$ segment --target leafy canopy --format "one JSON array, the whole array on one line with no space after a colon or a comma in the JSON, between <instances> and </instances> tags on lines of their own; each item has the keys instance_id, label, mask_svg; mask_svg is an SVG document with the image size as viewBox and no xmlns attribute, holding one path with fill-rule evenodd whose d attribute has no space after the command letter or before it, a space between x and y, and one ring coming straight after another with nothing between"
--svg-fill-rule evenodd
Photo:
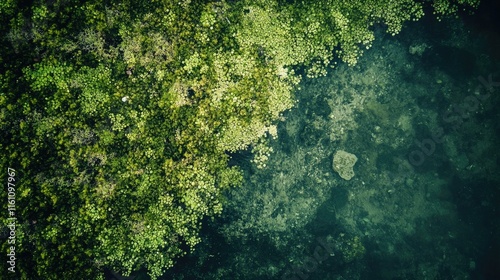
<instances>
[{"instance_id":1,"label":"leafy canopy","mask_svg":"<svg viewBox=\"0 0 500 280\"><path fill-rule=\"evenodd\" d=\"M102 279L105 267L126 275L145 267L153 279L174 265L174 260L201 242L198 233L204 218L220 214L223 208L223 190L241 183L242 177L238 168L228 166L228 152L236 152L258 144L258 151L267 151L263 139L269 135L276 137L276 124L282 113L294 105L293 91L303 75L314 77L324 74L339 59L352 65L374 39L373 24L385 24L389 33L397 34L406 21L421 18L427 1L402 0L362 1L322 0L312 1L259 0L255 1L53 1L34 1L28 6L13 0L0 3L1 27L0 115L2 166L17 169L16 200L18 227L16 233L17 275L23 279ZM437 0L431 3L438 16L453 14L462 6L478 6L477 0ZM6 211L2 211L2 223L7 223ZM261 155L254 160L262 167L261 159L266 159ZM9 251L9 245L4 241L2 251ZM6 180L7 173L1 172L2 180Z\"/></svg>"}]
</instances>

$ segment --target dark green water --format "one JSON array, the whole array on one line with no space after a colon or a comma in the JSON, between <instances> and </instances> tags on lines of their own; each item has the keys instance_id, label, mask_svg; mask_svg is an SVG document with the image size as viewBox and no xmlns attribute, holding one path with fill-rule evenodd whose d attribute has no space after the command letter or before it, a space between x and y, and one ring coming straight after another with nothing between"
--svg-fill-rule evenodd
<instances>
[{"instance_id":1,"label":"dark green water","mask_svg":"<svg viewBox=\"0 0 500 280\"><path fill-rule=\"evenodd\" d=\"M279 137L271 142L273 149L266 168L260 170L250 162L251 156L243 153L234 156L233 161L245 170L245 185L228 193L228 204L221 218L206 221L202 241L194 253L182 260L162 279L500 279L500 171L500 128L499 124L500 62L499 26L490 15L495 7L484 4L476 16L438 22L430 19L407 26L400 35L393 37L380 32L372 48L367 50L356 66L339 65L323 78L304 81L296 94L297 106L286 114L278 130ZM353 168L355 175L349 180L342 179L333 167L333 155L340 150L355 155L357 160Z\"/></svg>"}]
</instances>

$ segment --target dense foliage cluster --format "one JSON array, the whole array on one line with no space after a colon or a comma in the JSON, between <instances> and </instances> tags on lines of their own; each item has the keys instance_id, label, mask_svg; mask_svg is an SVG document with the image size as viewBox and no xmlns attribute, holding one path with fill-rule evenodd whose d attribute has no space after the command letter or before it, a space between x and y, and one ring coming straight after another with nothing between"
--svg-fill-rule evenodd
<instances>
[{"instance_id":1,"label":"dense foliage cluster","mask_svg":"<svg viewBox=\"0 0 500 280\"><path fill-rule=\"evenodd\" d=\"M228 153L246 149L268 136L276 136L276 124L282 113L294 105L292 93L303 74L312 77L324 75L337 58L352 65L374 39L372 24L384 24L392 35L399 32L405 21L420 19L426 7L423 3L411 0L357 1L326 0L312 1L152 1L34 1L29 6L10 0L1 2L0 100L1 164L3 169L10 167L18 171L16 186L17 227L16 252L20 260L15 273L23 279L99 279L106 267L126 275L144 266L154 279L174 264L174 260L199 242L198 232L203 218L221 213L223 200L222 191L241 182L239 168L228 166ZM442 15L456 12L459 5L477 6L478 0L440 1L434 1L435 12ZM1 251L6 252L9 245L4 241ZM2 210L2 221L6 224L6 213ZM0 176L5 183L6 171Z\"/></svg>"}]
</instances>

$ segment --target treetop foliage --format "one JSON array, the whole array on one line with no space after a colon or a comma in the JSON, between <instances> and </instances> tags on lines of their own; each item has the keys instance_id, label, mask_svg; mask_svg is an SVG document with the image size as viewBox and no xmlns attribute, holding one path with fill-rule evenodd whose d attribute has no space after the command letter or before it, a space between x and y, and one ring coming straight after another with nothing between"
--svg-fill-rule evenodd
<instances>
[{"instance_id":1,"label":"treetop foliage","mask_svg":"<svg viewBox=\"0 0 500 280\"><path fill-rule=\"evenodd\" d=\"M240 184L242 176L238 168L228 166L228 152L237 152L258 144L261 151L264 137L276 137L276 122L295 104L293 92L303 76L314 77L322 75L339 60L353 65L374 40L373 24L383 24L389 33L397 35L405 22L421 18L427 5L431 5L438 16L455 14L460 7L477 7L478 0L437 0L432 2L411 0L357 1L328 0L306 1L259 0L255 1L33 1L26 5L14 0L0 3L2 41L0 61L0 114L2 166L14 168L19 175L16 185L16 204L19 227L16 232L17 275L24 279L87 279L102 279L105 267L126 275L144 267L153 279L174 265L175 259L193 249L200 240L198 233L204 218L220 214L223 208L223 190ZM4 241L1 249L6 252L10 246ZM8 223L3 210L2 223Z\"/></svg>"}]
</instances>

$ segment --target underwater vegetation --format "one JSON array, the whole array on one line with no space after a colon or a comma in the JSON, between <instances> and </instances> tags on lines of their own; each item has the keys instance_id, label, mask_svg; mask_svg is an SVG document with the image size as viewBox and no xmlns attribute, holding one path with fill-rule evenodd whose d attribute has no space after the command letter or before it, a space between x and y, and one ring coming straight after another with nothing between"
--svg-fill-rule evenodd
<instances>
[{"instance_id":1,"label":"underwater vegetation","mask_svg":"<svg viewBox=\"0 0 500 280\"><path fill-rule=\"evenodd\" d=\"M498 195L496 101L498 62L488 55L481 37L474 37L460 18L480 8L478 0L447 1L343 1L331 0L309 1L37 1L26 3L10 0L0 4L1 31L0 112L2 181L7 185L2 197L8 204L2 212L2 247L6 279L111 279L116 278L157 279L366 279L373 274L379 279L469 279L496 254L479 237L495 242L494 217ZM483 215L482 223L475 223L474 215ZM462 220L475 224L476 233ZM467 237L474 241L460 246Z\"/></svg>"}]
</instances>

